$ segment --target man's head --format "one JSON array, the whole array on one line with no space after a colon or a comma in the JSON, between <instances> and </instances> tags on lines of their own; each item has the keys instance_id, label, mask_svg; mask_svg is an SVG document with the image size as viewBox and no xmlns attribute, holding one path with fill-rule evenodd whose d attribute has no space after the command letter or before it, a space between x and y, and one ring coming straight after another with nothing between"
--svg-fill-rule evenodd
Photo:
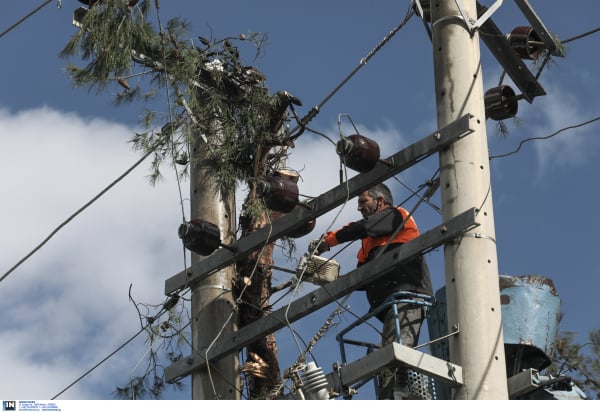
<instances>
[{"instance_id":1,"label":"man's head","mask_svg":"<svg viewBox=\"0 0 600 412\"><path fill-rule=\"evenodd\" d=\"M358 196L358 209L364 217L370 216L380 210L384 209L393 205L393 197L388 187L385 184L381 183L365 191Z\"/></svg>"}]
</instances>

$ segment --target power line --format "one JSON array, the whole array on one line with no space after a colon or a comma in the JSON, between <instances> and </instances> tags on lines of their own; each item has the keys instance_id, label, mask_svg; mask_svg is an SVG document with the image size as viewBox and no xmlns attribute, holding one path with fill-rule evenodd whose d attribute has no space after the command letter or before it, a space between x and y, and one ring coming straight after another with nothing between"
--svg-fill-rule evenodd
<instances>
[{"instance_id":1,"label":"power line","mask_svg":"<svg viewBox=\"0 0 600 412\"><path fill-rule=\"evenodd\" d=\"M131 172L151 155L154 151L163 142L160 142L149 149L147 153L143 156L122 174L99 193L70 216L55 229L37 246L19 261L0 278L0 283L22 264L45 245L50 239L77 216L107 192Z\"/></svg>"},{"instance_id":2,"label":"power line","mask_svg":"<svg viewBox=\"0 0 600 412\"><path fill-rule=\"evenodd\" d=\"M295 129L290 132L292 142L304 132L307 124L319 113L321 107L330 99L376 54L384 45L388 43L395 34L406 25L406 24L415 13L411 3L411 5L406 15L400 24L389 32L365 57L361 58L359 64L317 105L312 108L303 118L299 120L299 124Z\"/></svg>"},{"instance_id":3,"label":"power line","mask_svg":"<svg viewBox=\"0 0 600 412\"><path fill-rule=\"evenodd\" d=\"M1 33L0 32L0 37L4 36L6 34L15 28L27 19L36 13L48 4L54 0L46 0L45 2L38 6L38 7L16 22L7 29Z\"/></svg>"},{"instance_id":4,"label":"power line","mask_svg":"<svg viewBox=\"0 0 600 412\"><path fill-rule=\"evenodd\" d=\"M600 31L600 27L595 29L594 29L572 37L560 41L561 44L565 44L569 42L583 38L594 33L598 31ZM544 58L535 77L537 79L539 78L544 68L551 58L551 54L547 53ZM501 78L500 83L501 85L502 79L503 75Z\"/></svg>"},{"instance_id":5,"label":"power line","mask_svg":"<svg viewBox=\"0 0 600 412\"><path fill-rule=\"evenodd\" d=\"M581 34L561 41L562 44L567 43L587 36L597 32L600 31L600 27L597 28Z\"/></svg>"},{"instance_id":6,"label":"power line","mask_svg":"<svg viewBox=\"0 0 600 412\"><path fill-rule=\"evenodd\" d=\"M503 154L490 156L489 159L499 158L506 157L513 154L517 153L522 147L524 143L535 140L543 140L548 139L557 135L567 130L582 127L597 121L600 120L600 116L590 120L574 125L568 126L564 128L558 130L549 135L540 137L534 137L525 139L521 141L516 149L512 151Z\"/></svg>"},{"instance_id":7,"label":"power line","mask_svg":"<svg viewBox=\"0 0 600 412\"><path fill-rule=\"evenodd\" d=\"M125 342L99 362L86 372L65 388L53 397L52 396L51 400L55 400L56 398L76 384L102 364L109 359L126 346L131 342L145 330L146 330L149 325L148 323L146 326L141 329L135 334Z\"/></svg>"},{"instance_id":8,"label":"power line","mask_svg":"<svg viewBox=\"0 0 600 412\"><path fill-rule=\"evenodd\" d=\"M51 398L51 401L55 399L79 382L88 375L121 350L129 344L143 332L147 330L157 319L169 310L168 305L172 298L164 303L159 311L154 316L142 316L138 310L138 315L140 318L144 317L146 320L146 324L141 326L140 330L137 332L126 341L118 347L74 381L58 393ZM133 300L130 294L130 299L134 304ZM137 309L138 309L136 305L133 306Z\"/></svg>"},{"instance_id":9,"label":"power line","mask_svg":"<svg viewBox=\"0 0 600 412\"><path fill-rule=\"evenodd\" d=\"M422 201L423 201L427 204L439 214L441 215L442 212L440 207L432 203L429 199L418 194L418 192L414 190L408 185L396 176L392 178L397 181L409 191L410 191L412 195L417 197ZM432 183L435 181L435 177L433 177L428 181Z\"/></svg>"}]
</instances>

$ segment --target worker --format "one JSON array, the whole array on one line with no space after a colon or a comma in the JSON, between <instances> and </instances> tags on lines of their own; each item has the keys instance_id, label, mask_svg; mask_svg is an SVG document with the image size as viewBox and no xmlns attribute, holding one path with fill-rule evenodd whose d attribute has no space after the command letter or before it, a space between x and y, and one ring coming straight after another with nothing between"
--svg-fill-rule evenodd
<instances>
[{"instance_id":1,"label":"worker","mask_svg":"<svg viewBox=\"0 0 600 412\"><path fill-rule=\"evenodd\" d=\"M385 253L398 248L403 244L419 236L419 230L413 217L402 207L394 207L392 193L385 184L381 183L361 193L358 197L358 210L364 218L348 224L336 231L329 232L309 243L309 252L318 255L341 243L361 239L362 245L357 255L358 261L357 266L361 266L377 257L381 252ZM401 291L415 292L419 294L432 295L432 288L430 276L426 261L423 254L402 263L389 272L363 287L372 311L376 309L396 292ZM401 344L411 347L417 346L421 326L426 316L425 306L412 303L398 303ZM405 399L409 397L408 382L408 370L404 367L386 368L380 371L377 399ZM381 346L396 341L395 319L392 306L388 305L386 309L376 315L383 323Z\"/></svg>"}]
</instances>

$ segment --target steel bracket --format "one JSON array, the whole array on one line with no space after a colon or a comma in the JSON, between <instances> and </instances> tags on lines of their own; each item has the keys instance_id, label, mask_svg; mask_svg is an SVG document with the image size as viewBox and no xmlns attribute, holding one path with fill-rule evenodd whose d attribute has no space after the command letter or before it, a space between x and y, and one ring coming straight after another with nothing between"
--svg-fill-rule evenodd
<instances>
[{"instance_id":1,"label":"steel bracket","mask_svg":"<svg viewBox=\"0 0 600 412\"><path fill-rule=\"evenodd\" d=\"M473 33L480 28L503 3L503 0L498 0L493 4L480 16L479 16L477 22L469 18L463 8L460 0L454 0L460 12L462 17L470 32Z\"/></svg>"}]
</instances>

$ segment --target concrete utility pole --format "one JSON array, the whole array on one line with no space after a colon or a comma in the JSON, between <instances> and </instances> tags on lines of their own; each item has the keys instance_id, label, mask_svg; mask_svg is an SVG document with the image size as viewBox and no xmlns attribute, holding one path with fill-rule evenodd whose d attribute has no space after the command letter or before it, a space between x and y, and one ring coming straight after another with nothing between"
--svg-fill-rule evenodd
<instances>
[{"instance_id":1,"label":"concrete utility pole","mask_svg":"<svg viewBox=\"0 0 600 412\"><path fill-rule=\"evenodd\" d=\"M208 348L210 354L212 342L223 332L230 333L237 330L237 314L234 309L231 287L236 266L228 266L193 286L191 299L192 321L192 344L194 353L205 353ZM210 149L202 139L197 136L191 157L191 220L201 219L220 227L222 244L231 244L235 236L235 197L233 193L227 199L223 199L218 189L212 172L204 166L203 160ZM210 400L214 399L239 400L241 392L238 355L234 354L207 365L209 366L192 374L192 400ZM196 270L197 264L205 257L192 253L192 274Z\"/></svg>"},{"instance_id":2,"label":"concrete utility pole","mask_svg":"<svg viewBox=\"0 0 600 412\"><path fill-rule=\"evenodd\" d=\"M440 153L442 212L444 222L472 207L477 207L480 226L466 233L464 237L445 246L445 261L448 327L450 332L459 332L449 338L450 361L462 366L464 384L455 390L453 399L508 399L507 381L499 290L499 281L486 128L479 40L478 32L465 22L457 3L466 14L465 18L473 23L477 20L476 0L431 0L432 31L438 127L442 127L470 112L479 120L474 133L461 139Z\"/></svg>"}]
</instances>

